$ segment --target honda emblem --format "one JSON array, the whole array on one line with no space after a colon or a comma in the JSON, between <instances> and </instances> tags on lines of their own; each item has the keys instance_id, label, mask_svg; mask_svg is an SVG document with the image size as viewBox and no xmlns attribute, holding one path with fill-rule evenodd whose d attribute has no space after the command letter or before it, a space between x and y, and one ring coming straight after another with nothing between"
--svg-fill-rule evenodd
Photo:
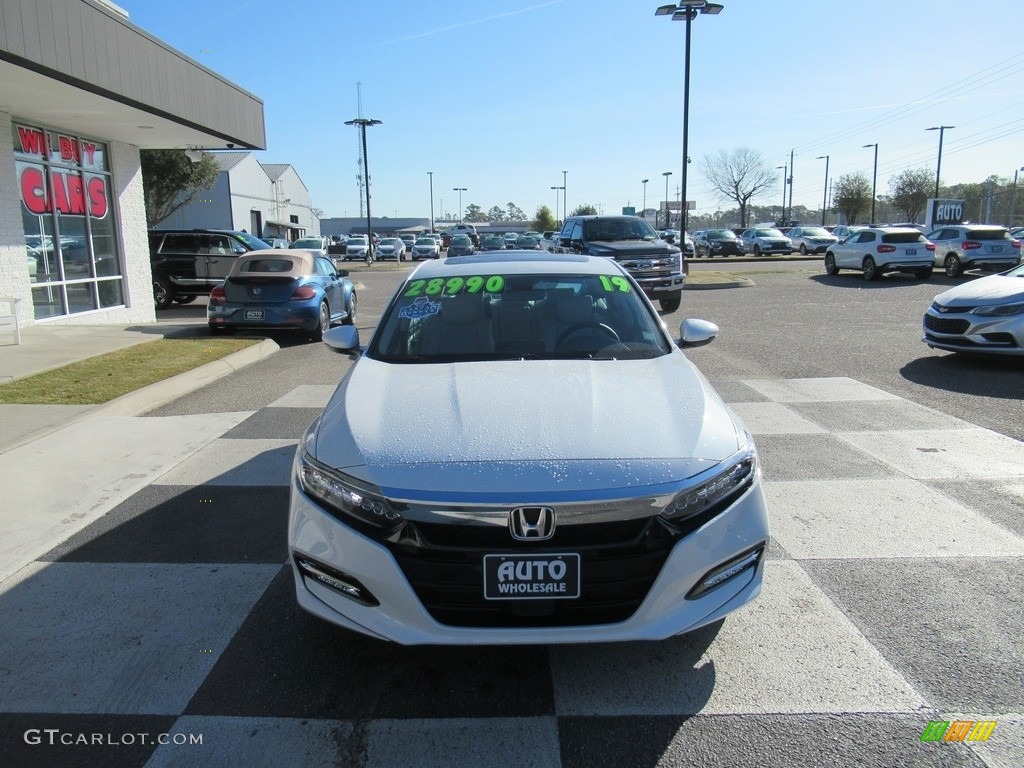
<instances>
[{"instance_id":1,"label":"honda emblem","mask_svg":"<svg viewBox=\"0 0 1024 768\"><path fill-rule=\"evenodd\" d=\"M532 506L530 507L519 507L512 509L509 515L509 529L513 539L521 541L542 541L550 539L555 531L555 514L553 509L549 507Z\"/></svg>"}]
</instances>

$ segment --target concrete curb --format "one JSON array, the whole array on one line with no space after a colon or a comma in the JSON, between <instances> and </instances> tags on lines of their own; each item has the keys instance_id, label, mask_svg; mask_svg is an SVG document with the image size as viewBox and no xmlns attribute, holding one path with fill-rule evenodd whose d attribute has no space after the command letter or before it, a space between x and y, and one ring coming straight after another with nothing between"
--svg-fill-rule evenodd
<instances>
[{"instance_id":1,"label":"concrete curb","mask_svg":"<svg viewBox=\"0 0 1024 768\"><path fill-rule=\"evenodd\" d=\"M707 282L691 282L689 278L683 290L707 290L731 288L752 287L757 284L748 278L736 275L724 273L718 273L723 276ZM703 273L706 274L715 274L713 273Z\"/></svg>"},{"instance_id":2,"label":"concrete curb","mask_svg":"<svg viewBox=\"0 0 1024 768\"><path fill-rule=\"evenodd\" d=\"M136 416L145 413L247 366L266 358L280 350L279 344L270 339L265 340L227 356L165 380L157 382L80 412L60 421L24 435L2 446L0 452L7 452L54 433L83 420L98 417Z\"/></svg>"}]
</instances>

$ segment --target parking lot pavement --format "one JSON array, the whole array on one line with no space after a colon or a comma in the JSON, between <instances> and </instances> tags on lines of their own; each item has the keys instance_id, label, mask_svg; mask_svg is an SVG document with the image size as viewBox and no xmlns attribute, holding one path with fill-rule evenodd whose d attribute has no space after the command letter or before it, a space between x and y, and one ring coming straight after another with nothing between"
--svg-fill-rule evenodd
<instances>
[{"instance_id":1,"label":"parking lot pavement","mask_svg":"<svg viewBox=\"0 0 1024 768\"><path fill-rule=\"evenodd\" d=\"M712 381L758 440L773 528L763 593L754 603L717 625L665 642L589 646L408 648L362 638L308 616L296 607L286 548L288 480L295 443L334 387L304 384L257 412L208 415L204 434L196 436L198 417L126 417L116 426L121 434L151 434L169 453L147 457L147 474L134 491L105 504L103 490L69 482L66 507L51 498L51 516L70 531L76 514L88 523L0 583L0 763L7 765L269 766L292 765L446 766L745 765L778 766L1024 766L1024 602L1017 581L1024 565L1024 444L849 378ZM987 741L925 741L921 734L935 721L996 722ZM0 455L0 473L30 458L31 445Z\"/></svg>"}]
</instances>

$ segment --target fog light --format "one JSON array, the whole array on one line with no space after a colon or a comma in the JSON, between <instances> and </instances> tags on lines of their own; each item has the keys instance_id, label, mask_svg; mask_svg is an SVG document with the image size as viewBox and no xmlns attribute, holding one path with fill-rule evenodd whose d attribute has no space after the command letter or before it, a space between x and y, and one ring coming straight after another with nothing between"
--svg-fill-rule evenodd
<instances>
[{"instance_id":1,"label":"fog light","mask_svg":"<svg viewBox=\"0 0 1024 768\"><path fill-rule=\"evenodd\" d=\"M312 579L345 596L363 605L374 607L379 605L379 601L356 579L342 572L308 558L296 556L295 562L303 576Z\"/></svg>"},{"instance_id":2,"label":"fog light","mask_svg":"<svg viewBox=\"0 0 1024 768\"><path fill-rule=\"evenodd\" d=\"M764 551L764 545L760 545L756 549L747 551L708 572L690 591L686 596L687 599L696 599L751 568L756 568Z\"/></svg>"}]
</instances>

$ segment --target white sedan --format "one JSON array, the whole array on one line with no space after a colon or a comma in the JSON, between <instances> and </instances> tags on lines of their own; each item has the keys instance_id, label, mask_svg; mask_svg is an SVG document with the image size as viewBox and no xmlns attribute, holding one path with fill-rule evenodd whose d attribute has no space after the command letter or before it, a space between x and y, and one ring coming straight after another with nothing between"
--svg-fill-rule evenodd
<instances>
[{"instance_id":1,"label":"white sedan","mask_svg":"<svg viewBox=\"0 0 1024 768\"><path fill-rule=\"evenodd\" d=\"M355 326L339 327L324 337L328 346L357 357L321 415L298 443L291 486L289 550L298 604L318 617L355 631L404 644L531 644L658 640L719 621L760 594L769 529L756 449L750 435L679 348L711 342L719 329L704 321L686 320L674 340L630 273L608 258L536 251L491 251L464 258L422 262L402 283L364 350Z\"/></svg>"},{"instance_id":2,"label":"white sedan","mask_svg":"<svg viewBox=\"0 0 1024 768\"><path fill-rule=\"evenodd\" d=\"M1024 264L1005 272L976 279L954 287L936 296L923 318L924 341L929 347L955 352L1024 356Z\"/></svg>"}]
</instances>

